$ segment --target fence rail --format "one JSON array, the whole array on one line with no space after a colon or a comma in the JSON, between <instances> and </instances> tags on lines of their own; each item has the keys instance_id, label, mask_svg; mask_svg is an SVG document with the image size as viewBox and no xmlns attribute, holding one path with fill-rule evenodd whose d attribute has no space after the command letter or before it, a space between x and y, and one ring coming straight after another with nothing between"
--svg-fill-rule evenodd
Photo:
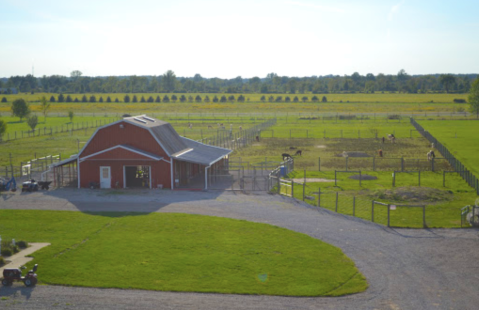
<instances>
[{"instance_id":1,"label":"fence rail","mask_svg":"<svg viewBox=\"0 0 479 310\"><path fill-rule=\"evenodd\" d=\"M428 140L432 143L434 143L435 147L443 156L449 163L452 167L468 184L470 186L475 189L476 192L479 196L479 182L477 177L463 164L439 141L427 131L419 124L412 118L410 120L412 125L416 128L416 130Z\"/></svg>"}]
</instances>

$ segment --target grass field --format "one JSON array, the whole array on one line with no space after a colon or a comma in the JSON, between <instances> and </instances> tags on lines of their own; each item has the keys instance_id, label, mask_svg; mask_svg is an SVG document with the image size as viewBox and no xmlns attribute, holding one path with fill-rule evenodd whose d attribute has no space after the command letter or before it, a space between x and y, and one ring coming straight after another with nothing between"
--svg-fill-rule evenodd
<instances>
[{"instance_id":1,"label":"grass field","mask_svg":"<svg viewBox=\"0 0 479 310\"><path fill-rule=\"evenodd\" d=\"M3 239L13 238L30 242L49 242L53 244L33 254L35 259L27 265L39 264L39 279L43 284L177 291L300 296L337 296L365 291L367 282L341 250L309 236L274 226L224 218L179 214L140 214L112 213L94 214L60 211L28 211L0 210L0 229Z\"/></svg>"},{"instance_id":2,"label":"grass field","mask_svg":"<svg viewBox=\"0 0 479 310\"><path fill-rule=\"evenodd\" d=\"M231 102L222 103L206 102L198 103L194 102L146 103L113 103L51 103L51 113L65 113L70 110L76 113L127 113L131 114L150 113L200 113L248 113L255 112L292 113L392 113L421 114L427 113L432 114L437 112L450 113L467 110L468 104L454 104L452 99L465 99L467 94L379 94L324 94L328 99L327 103L320 102L316 103L310 101L314 94L296 94L301 99L304 95L310 99L306 102L264 102L260 101L262 94L245 94L246 99L245 103ZM32 111L40 111L38 98L44 95L49 99L51 95L58 96L57 94L38 94L0 95L7 99L7 103L0 103L0 114L10 113L12 101L18 98L23 98L30 102ZM114 101L117 97L121 102L126 94L88 94L87 97L94 95L98 100L100 96L105 100L108 95ZM146 100L150 95L154 98L159 95L162 99L165 95L172 96L169 94L135 94L139 101L143 95ZM185 94L195 97L199 95L203 98L208 95L211 100L214 96L231 95L231 94ZM292 100L294 96L282 94L265 94L266 97L289 96ZM72 98L82 98L82 94L72 94ZM322 98L323 94L317 94L318 98ZM236 98L240 94L233 94ZM130 99L134 94L129 94Z\"/></svg>"},{"instance_id":3,"label":"grass field","mask_svg":"<svg viewBox=\"0 0 479 310\"><path fill-rule=\"evenodd\" d=\"M448 148L454 155L458 159L472 171L477 176L479 176L479 141L477 133L479 133L479 121L475 120L465 121L431 121L425 120L420 122L424 129L429 131L432 135Z\"/></svg>"}]
</instances>

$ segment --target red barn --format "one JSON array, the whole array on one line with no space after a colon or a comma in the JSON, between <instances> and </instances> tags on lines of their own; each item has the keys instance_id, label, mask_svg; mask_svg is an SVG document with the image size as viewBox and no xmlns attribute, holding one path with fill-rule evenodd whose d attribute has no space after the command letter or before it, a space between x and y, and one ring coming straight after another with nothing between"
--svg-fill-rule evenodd
<instances>
[{"instance_id":1,"label":"red barn","mask_svg":"<svg viewBox=\"0 0 479 310\"><path fill-rule=\"evenodd\" d=\"M77 177L77 188L87 188L97 184L102 188L156 188L160 187L173 189L187 185L191 182L195 181L207 190L208 186L208 174L225 169L227 157L233 151L228 149L206 145L184 137L179 136L169 123L143 115L124 119L98 128L93 135L78 154L54 165L54 173L60 183L60 173L65 165L73 166Z\"/></svg>"}]
</instances>

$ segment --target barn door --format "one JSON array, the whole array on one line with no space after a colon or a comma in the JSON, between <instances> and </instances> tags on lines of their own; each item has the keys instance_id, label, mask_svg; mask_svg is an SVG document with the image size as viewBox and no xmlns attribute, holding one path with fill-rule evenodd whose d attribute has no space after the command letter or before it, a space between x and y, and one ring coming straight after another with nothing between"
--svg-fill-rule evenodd
<instances>
[{"instance_id":1,"label":"barn door","mask_svg":"<svg viewBox=\"0 0 479 310\"><path fill-rule=\"evenodd\" d=\"M109 166L101 166L100 169L100 188L111 188L111 171Z\"/></svg>"}]
</instances>

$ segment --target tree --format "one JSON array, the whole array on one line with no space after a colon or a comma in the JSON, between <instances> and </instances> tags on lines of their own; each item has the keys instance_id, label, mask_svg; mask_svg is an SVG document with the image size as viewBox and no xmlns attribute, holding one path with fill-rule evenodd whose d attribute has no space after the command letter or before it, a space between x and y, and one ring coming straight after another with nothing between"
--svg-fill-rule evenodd
<instances>
[{"instance_id":1,"label":"tree","mask_svg":"<svg viewBox=\"0 0 479 310\"><path fill-rule=\"evenodd\" d=\"M171 102L172 100L175 104L178 99L177 96L173 94L171 97Z\"/></svg>"},{"instance_id":2,"label":"tree","mask_svg":"<svg viewBox=\"0 0 479 310\"><path fill-rule=\"evenodd\" d=\"M148 103L153 103L154 102L154 98L151 96L149 96L149 98L147 100Z\"/></svg>"},{"instance_id":3,"label":"tree","mask_svg":"<svg viewBox=\"0 0 479 310\"><path fill-rule=\"evenodd\" d=\"M143 95L140 100L141 103L145 103L146 101Z\"/></svg>"},{"instance_id":4,"label":"tree","mask_svg":"<svg viewBox=\"0 0 479 310\"><path fill-rule=\"evenodd\" d=\"M101 103L105 102L104 101L102 97L100 97L98 101Z\"/></svg>"},{"instance_id":5,"label":"tree","mask_svg":"<svg viewBox=\"0 0 479 310\"><path fill-rule=\"evenodd\" d=\"M204 99L205 104L206 103L209 103L210 101L210 100L209 96L206 95Z\"/></svg>"},{"instance_id":6,"label":"tree","mask_svg":"<svg viewBox=\"0 0 479 310\"><path fill-rule=\"evenodd\" d=\"M16 100L12 102L12 106L11 107L13 116L19 117L21 122L22 120L22 119L30 114L30 109L28 105L25 100L20 98L21 99L16 99Z\"/></svg>"},{"instance_id":7,"label":"tree","mask_svg":"<svg viewBox=\"0 0 479 310\"><path fill-rule=\"evenodd\" d=\"M135 95L133 95L132 99L132 103L137 103L138 101L137 96Z\"/></svg>"},{"instance_id":8,"label":"tree","mask_svg":"<svg viewBox=\"0 0 479 310\"><path fill-rule=\"evenodd\" d=\"M223 103L223 102L227 102L227 100L226 96L223 95L223 97L222 95L219 101Z\"/></svg>"},{"instance_id":9,"label":"tree","mask_svg":"<svg viewBox=\"0 0 479 310\"><path fill-rule=\"evenodd\" d=\"M111 96L107 96L106 102L109 103L113 102L112 101L110 97Z\"/></svg>"},{"instance_id":10,"label":"tree","mask_svg":"<svg viewBox=\"0 0 479 310\"><path fill-rule=\"evenodd\" d=\"M47 100L45 96L43 96L39 99L40 103L40 108L44 117L44 121L46 124L46 119L48 111L50 107L50 104Z\"/></svg>"},{"instance_id":11,"label":"tree","mask_svg":"<svg viewBox=\"0 0 479 310\"><path fill-rule=\"evenodd\" d=\"M59 94L57 102L58 101L60 103L64 102L65 100L65 98L63 94Z\"/></svg>"},{"instance_id":12,"label":"tree","mask_svg":"<svg viewBox=\"0 0 479 310\"><path fill-rule=\"evenodd\" d=\"M188 98L188 102L193 102L193 98L190 94L190 96L188 96L187 100Z\"/></svg>"},{"instance_id":13,"label":"tree","mask_svg":"<svg viewBox=\"0 0 479 310\"><path fill-rule=\"evenodd\" d=\"M129 95L125 95L124 97L124 101L125 103L129 103L130 102L130 98Z\"/></svg>"},{"instance_id":14,"label":"tree","mask_svg":"<svg viewBox=\"0 0 479 310\"><path fill-rule=\"evenodd\" d=\"M38 117L35 115L31 115L33 116L28 116L27 119L27 123L30 128L31 128L32 132L34 132L36 125L37 127L38 121Z\"/></svg>"},{"instance_id":15,"label":"tree","mask_svg":"<svg viewBox=\"0 0 479 310\"><path fill-rule=\"evenodd\" d=\"M285 102L291 102L291 100L289 96L286 96L285 98Z\"/></svg>"},{"instance_id":16,"label":"tree","mask_svg":"<svg viewBox=\"0 0 479 310\"><path fill-rule=\"evenodd\" d=\"M311 100L311 101L315 102L315 103L319 101L318 97L317 96L313 96Z\"/></svg>"},{"instance_id":17,"label":"tree","mask_svg":"<svg viewBox=\"0 0 479 310\"><path fill-rule=\"evenodd\" d=\"M2 103L6 103L7 101L6 97L3 97L1 101Z\"/></svg>"},{"instance_id":18,"label":"tree","mask_svg":"<svg viewBox=\"0 0 479 310\"><path fill-rule=\"evenodd\" d=\"M327 102L327 97L325 96L322 97L322 102L325 103Z\"/></svg>"},{"instance_id":19,"label":"tree","mask_svg":"<svg viewBox=\"0 0 479 310\"><path fill-rule=\"evenodd\" d=\"M266 99L264 95L262 97L261 95L260 101L264 103Z\"/></svg>"},{"instance_id":20,"label":"tree","mask_svg":"<svg viewBox=\"0 0 479 310\"><path fill-rule=\"evenodd\" d=\"M270 102L274 102L274 97L271 95L272 96L268 97L268 101Z\"/></svg>"},{"instance_id":21,"label":"tree","mask_svg":"<svg viewBox=\"0 0 479 310\"><path fill-rule=\"evenodd\" d=\"M72 79L76 81L77 80L82 76L82 72L78 70L75 70L71 72L70 75Z\"/></svg>"},{"instance_id":22,"label":"tree","mask_svg":"<svg viewBox=\"0 0 479 310\"><path fill-rule=\"evenodd\" d=\"M95 103L96 102L96 98L93 94L92 96L90 96L89 102L91 103Z\"/></svg>"},{"instance_id":23,"label":"tree","mask_svg":"<svg viewBox=\"0 0 479 310\"><path fill-rule=\"evenodd\" d=\"M216 95L215 95L213 99L211 100L215 103L217 103L219 100Z\"/></svg>"},{"instance_id":24,"label":"tree","mask_svg":"<svg viewBox=\"0 0 479 310\"><path fill-rule=\"evenodd\" d=\"M299 100L297 96L296 95L293 99L293 102L299 102Z\"/></svg>"},{"instance_id":25,"label":"tree","mask_svg":"<svg viewBox=\"0 0 479 310\"><path fill-rule=\"evenodd\" d=\"M74 112L70 110L69 112L68 110L68 116L70 120L71 123L74 117Z\"/></svg>"},{"instance_id":26,"label":"tree","mask_svg":"<svg viewBox=\"0 0 479 310\"><path fill-rule=\"evenodd\" d=\"M301 98L304 103L308 101L308 97L306 96L304 96Z\"/></svg>"},{"instance_id":27,"label":"tree","mask_svg":"<svg viewBox=\"0 0 479 310\"><path fill-rule=\"evenodd\" d=\"M202 98L198 95L195 97L195 101L198 103L201 103L202 102Z\"/></svg>"},{"instance_id":28,"label":"tree","mask_svg":"<svg viewBox=\"0 0 479 310\"><path fill-rule=\"evenodd\" d=\"M52 102L56 102L56 100L54 96L53 95L51 96L49 101Z\"/></svg>"},{"instance_id":29,"label":"tree","mask_svg":"<svg viewBox=\"0 0 479 310\"><path fill-rule=\"evenodd\" d=\"M158 94L155 100L156 103L160 103L161 101L160 97Z\"/></svg>"},{"instance_id":30,"label":"tree","mask_svg":"<svg viewBox=\"0 0 479 310\"><path fill-rule=\"evenodd\" d=\"M245 97L243 95L239 95L237 99L237 102L244 102L245 101Z\"/></svg>"},{"instance_id":31,"label":"tree","mask_svg":"<svg viewBox=\"0 0 479 310\"><path fill-rule=\"evenodd\" d=\"M85 95L83 95L81 101L81 102L85 103L88 102L87 96Z\"/></svg>"},{"instance_id":32,"label":"tree","mask_svg":"<svg viewBox=\"0 0 479 310\"><path fill-rule=\"evenodd\" d=\"M78 98L75 98L74 101L76 103L80 102Z\"/></svg>"},{"instance_id":33,"label":"tree","mask_svg":"<svg viewBox=\"0 0 479 310\"><path fill-rule=\"evenodd\" d=\"M176 80L176 76L174 72L172 70L168 70L162 77L162 81L164 86L165 91L170 92L174 91L175 87Z\"/></svg>"},{"instance_id":34,"label":"tree","mask_svg":"<svg viewBox=\"0 0 479 310\"><path fill-rule=\"evenodd\" d=\"M469 94L468 99L470 105L470 109L471 113L476 113L476 117L479 118L479 78L478 78L472 83Z\"/></svg>"},{"instance_id":35,"label":"tree","mask_svg":"<svg viewBox=\"0 0 479 310\"><path fill-rule=\"evenodd\" d=\"M455 77L451 74L442 74L439 79L441 83L444 87L446 91L446 93L450 93L449 92L450 87L456 83L456 81Z\"/></svg>"},{"instance_id":36,"label":"tree","mask_svg":"<svg viewBox=\"0 0 479 310\"><path fill-rule=\"evenodd\" d=\"M168 103L170 100L168 96L166 94L163 99L164 104L165 103Z\"/></svg>"},{"instance_id":37,"label":"tree","mask_svg":"<svg viewBox=\"0 0 479 310\"><path fill-rule=\"evenodd\" d=\"M2 139L2 137L6 131L7 127L7 125L5 121L1 120L0 121L0 142Z\"/></svg>"},{"instance_id":38,"label":"tree","mask_svg":"<svg viewBox=\"0 0 479 310\"><path fill-rule=\"evenodd\" d=\"M119 103L119 99L117 97L115 100L115 103Z\"/></svg>"}]
</instances>

